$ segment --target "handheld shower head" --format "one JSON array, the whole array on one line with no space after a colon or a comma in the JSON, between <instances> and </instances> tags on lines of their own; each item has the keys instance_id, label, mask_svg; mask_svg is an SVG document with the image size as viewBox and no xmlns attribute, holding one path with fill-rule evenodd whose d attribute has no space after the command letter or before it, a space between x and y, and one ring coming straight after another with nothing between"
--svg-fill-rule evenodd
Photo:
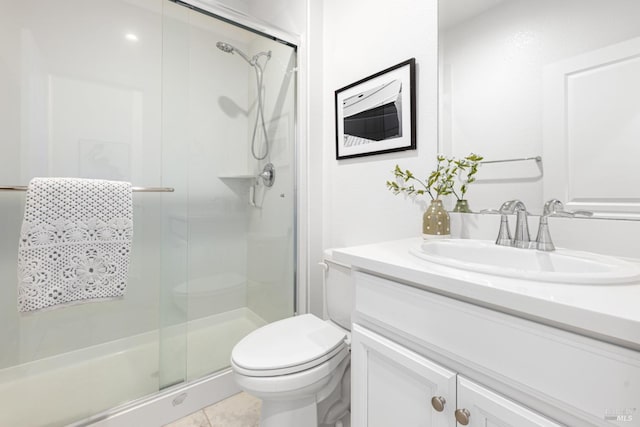
<instances>
[{"instance_id":1,"label":"handheld shower head","mask_svg":"<svg viewBox=\"0 0 640 427\"><path fill-rule=\"evenodd\" d=\"M216 47L224 52L229 53L234 53L232 52L236 49L231 45L230 44L223 42L219 41L216 43Z\"/></svg>"},{"instance_id":2,"label":"handheld shower head","mask_svg":"<svg viewBox=\"0 0 640 427\"><path fill-rule=\"evenodd\" d=\"M250 59L246 54L229 43L218 41L216 47L226 53L236 53L240 56L254 69L256 78L257 88L258 111L256 115L251 143L251 153L256 160L264 160L269 154L269 139L264 117L263 93L264 89L263 82L263 74L268 61L270 60L272 53L270 50L257 53ZM262 133L264 136L264 143L266 147L264 154L257 154L256 147L256 139L259 121L261 122ZM261 63L260 59L263 56L267 58Z\"/></svg>"},{"instance_id":3,"label":"handheld shower head","mask_svg":"<svg viewBox=\"0 0 640 427\"><path fill-rule=\"evenodd\" d=\"M220 41L218 41L215 46L224 52L229 53L236 53L242 57L249 65L253 66L255 65L255 61L253 61L244 53L240 50L236 48L232 45L228 43Z\"/></svg>"}]
</instances>

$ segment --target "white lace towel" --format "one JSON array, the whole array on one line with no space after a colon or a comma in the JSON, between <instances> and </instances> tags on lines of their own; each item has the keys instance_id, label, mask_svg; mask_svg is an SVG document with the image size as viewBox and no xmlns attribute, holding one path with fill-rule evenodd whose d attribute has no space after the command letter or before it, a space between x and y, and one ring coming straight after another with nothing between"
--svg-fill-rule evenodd
<instances>
[{"instance_id":1,"label":"white lace towel","mask_svg":"<svg viewBox=\"0 0 640 427\"><path fill-rule=\"evenodd\" d=\"M75 304L100 299L120 297L124 295L126 287L132 236L132 201L131 184L126 182L69 178L34 178L29 184L26 196L26 206L19 244L18 267L18 308L20 312L34 311L53 306Z\"/></svg>"}]
</instances>

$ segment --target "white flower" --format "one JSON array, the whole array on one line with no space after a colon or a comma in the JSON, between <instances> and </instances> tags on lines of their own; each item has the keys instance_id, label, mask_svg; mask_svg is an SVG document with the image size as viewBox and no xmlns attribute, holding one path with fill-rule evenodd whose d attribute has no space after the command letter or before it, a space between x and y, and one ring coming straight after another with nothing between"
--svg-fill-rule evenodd
<instances>
[{"instance_id":1,"label":"white flower","mask_svg":"<svg viewBox=\"0 0 640 427\"><path fill-rule=\"evenodd\" d=\"M115 275L117 269L115 264L111 263L109 255L100 256L97 250L92 248L86 251L85 256L75 256L71 258L71 267L65 269L63 275L65 279L74 281L73 287L82 286L85 291L92 291L100 287L108 285L111 277Z\"/></svg>"}]
</instances>

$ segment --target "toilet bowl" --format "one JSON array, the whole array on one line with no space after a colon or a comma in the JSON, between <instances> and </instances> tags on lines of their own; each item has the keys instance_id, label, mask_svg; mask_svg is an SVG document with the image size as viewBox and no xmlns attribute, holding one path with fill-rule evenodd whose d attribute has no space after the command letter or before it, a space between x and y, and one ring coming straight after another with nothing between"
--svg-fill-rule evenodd
<instances>
[{"instance_id":1,"label":"toilet bowl","mask_svg":"<svg viewBox=\"0 0 640 427\"><path fill-rule=\"evenodd\" d=\"M331 251L325 251L325 264L326 268L324 286L328 320L323 320L311 314L305 314L277 321L255 330L240 341L232 351L231 364L236 382L244 391L261 399L262 404L260 427L286 427L349 426L350 390L350 320L352 296L352 288L349 268L335 263L330 259Z\"/></svg>"}]
</instances>

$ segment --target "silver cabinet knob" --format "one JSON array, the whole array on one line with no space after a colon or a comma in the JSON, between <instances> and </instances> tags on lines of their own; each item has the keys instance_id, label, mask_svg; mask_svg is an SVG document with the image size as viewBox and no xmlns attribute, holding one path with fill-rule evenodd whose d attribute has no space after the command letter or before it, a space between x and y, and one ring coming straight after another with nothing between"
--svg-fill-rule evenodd
<instances>
[{"instance_id":1,"label":"silver cabinet knob","mask_svg":"<svg viewBox=\"0 0 640 427\"><path fill-rule=\"evenodd\" d=\"M443 411L445 406L446 400L444 397L440 396L434 396L431 400L432 408L438 412L442 412Z\"/></svg>"},{"instance_id":2,"label":"silver cabinet knob","mask_svg":"<svg viewBox=\"0 0 640 427\"><path fill-rule=\"evenodd\" d=\"M468 425L469 421L470 413L467 409L463 408L464 409L456 409L454 413L455 414L455 418L458 423L462 425Z\"/></svg>"}]
</instances>

